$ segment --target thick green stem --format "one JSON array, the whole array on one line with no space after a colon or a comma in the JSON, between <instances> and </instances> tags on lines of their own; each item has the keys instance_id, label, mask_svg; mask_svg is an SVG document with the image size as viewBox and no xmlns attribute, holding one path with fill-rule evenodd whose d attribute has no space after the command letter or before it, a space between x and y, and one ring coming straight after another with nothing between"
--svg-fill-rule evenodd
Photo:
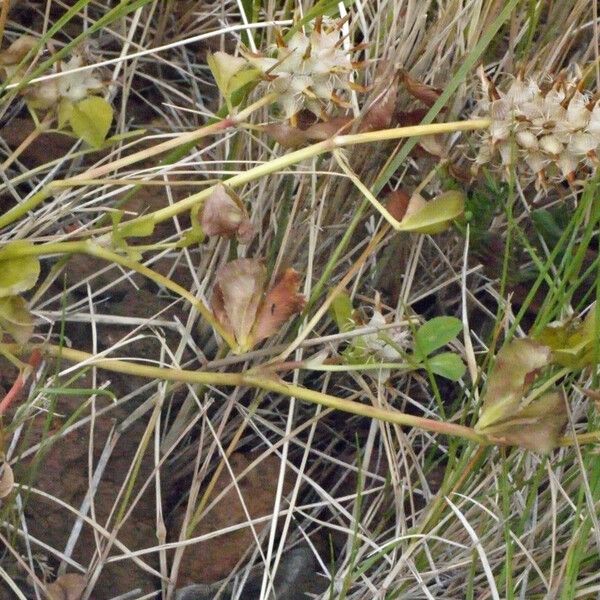
<instances>
[{"instance_id":1,"label":"thick green stem","mask_svg":"<svg viewBox=\"0 0 600 600\"><path fill-rule=\"evenodd\" d=\"M40 350L47 355L58 357L73 362L85 362L87 366L94 366L110 371L165 381L174 381L195 384L236 387L247 386L284 395L345 412L402 426L408 426L436 433L463 438L485 445L491 444L486 436L478 434L471 428L456 424L437 421L392 410L380 408L341 398L278 380L269 375L261 376L254 373L223 373L148 366L129 361L98 357L82 351L51 345L40 346ZM19 347L15 345L5 345L7 349L17 353Z\"/></svg>"},{"instance_id":2,"label":"thick green stem","mask_svg":"<svg viewBox=\"0 0 600 600\"><path fill-rule=\"evenodd\" d=\"M397 139L462 131L485 129L489 127L490 119L474 119L471 120L396 128L358 134L337 136L289 153L227 179L227 186L231 188L239 187L262 177L288 168L303 161L334 150L348 146ZM190 209L213 193L216 186L212 186L203 190L169 206L139 218L144 219L151 218L154 224L162 222ZM134 223L137 219L133 219L127 223Z\"/></svg>"}]
</instances>

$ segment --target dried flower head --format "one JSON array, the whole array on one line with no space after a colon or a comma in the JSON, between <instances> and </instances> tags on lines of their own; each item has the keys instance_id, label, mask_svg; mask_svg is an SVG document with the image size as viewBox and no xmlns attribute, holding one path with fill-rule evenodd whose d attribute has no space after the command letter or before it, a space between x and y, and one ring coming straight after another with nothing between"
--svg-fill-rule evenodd
<instances>
[{"instance_id":1,"label":"dried flower head","mask_svg":"<svg viewBox=\"0 0 600 600\"><path fill-rule=\"evenodd\" d=\"M62 72L60 77L38 82L27 87L24 93L29 105L33 108L41 110L47 110L57 107L61 100L77 102L89 96L90 94L100 92L104 86L101 80L90 70L72 72L81 67L85 66L87 62L83 49L79 48L74 50L69 59L65 62L57 61L53 73ZM10 45L7 49L0 53L0 67L5 73L7 78L14 79L24 74L23 67L20 69L19 65L27 55L37 45L37 40L30 36L22 36Z\"/></svg>"},{"instance_id":2,"label":"dried flower head","mask_svg":"<svg viewBox=\"0 0 600 600\"><path fill-rule=\"evenodd\" d=\"M282 325L293 315L301 311L305 301L303 296L297 292L300 282L298 273L292 269L287 269L272 288L266 289L268 282L266 268L261 260L242 258L227 263L218 271L211 300L211 306L215 316L226 331L234 337L238 346L237 350L241 352L247 351L261 341L275 334Z\"/></svg>"},{"instance_id":3,"label":"dried flower head","mask_svg":"<svg viewBox=\"0 0 600 600\"><path fill-rule=\"evenodd\" d=\"M240 200L222 185L218 185L203 205L201 217L201 223L204 233L209 236L237 237L240 242L246 244L252 239L254 230L247 213Z\"/></svg>"},{"instance_id":4,"label":"dried flower head","mask_svg":"<svg viewBox=\"0 0 600 600\"><path fill-rule=\"evenodd\" d=\"M352 61L350 54L343 46L343 35L341 29L341 22L320 18L314 22L311 30L295 32L287 42L279 35L276 45L268 51L266 55L245 52L245 56L249 63L261 72L269 90L278 93L277 101L286 118L293 118L302 108L306 108L318 116L324 116L331 105L348 107L348 97L350 90L354 88L351 76L358 65Z\"/></svg>"},{"instance_id":5,"label":"dried flower head","mask_svg":"<svg viewBox=\"0 0 600 600\"><path fill-rule=\"evenodd\" d=\"M483 85L484 97L480 104L482 111L488 114L492 122L490 128L484 135L483 142L476 160L477 165L489 163L499 154L503 167L514 166L520 174L535 174L542 183L547 175L575 180L578 170L584 166L594 168L598 163L597 151L600 144L600 106L585 93L581 91L578 82L558 78L549 89L543 89L533 80L526 81L519 77L515 78L504 93L491 83L480 68L480 75Z\"/></svg>"}]
</instances>

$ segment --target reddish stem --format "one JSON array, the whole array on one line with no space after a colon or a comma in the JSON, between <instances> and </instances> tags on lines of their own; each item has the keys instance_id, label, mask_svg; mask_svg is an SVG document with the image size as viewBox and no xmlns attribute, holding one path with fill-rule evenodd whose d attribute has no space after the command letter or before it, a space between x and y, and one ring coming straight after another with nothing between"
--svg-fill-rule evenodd
<instances>
[{"instance_id":1,"label":"reddish stem","mask_svg":"<svg viewBox=\"0 0 600 600\"><path fill-rule=\"evenodd\" d=\"M5 414L16 399L21 391L24 387L31 373L32 373L40 366L42 359L41 351L37 348L32 351L32 352L27 362L28 366L30 367L21 372L17 377L11 388L5 396L0 402L0 415Z\"/></svg>"}]
</instances>

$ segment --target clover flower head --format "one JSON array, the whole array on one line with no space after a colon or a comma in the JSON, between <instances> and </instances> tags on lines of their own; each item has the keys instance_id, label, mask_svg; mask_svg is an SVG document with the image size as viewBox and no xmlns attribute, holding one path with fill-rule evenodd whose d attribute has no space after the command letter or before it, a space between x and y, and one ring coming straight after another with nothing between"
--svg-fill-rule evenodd
<instances>
[{"instance_id":1,"label":"clover flower head","mask_svg":"<svg viewBox=\"0 0 600 600\"><path fill-rule=\"evenodd\" d=\"M559 179L566 178L572 183L575 179L578 171L584 166L595 168L598 163L597 151L600 144L600 109L597 102L580 89L580 84L575 80L558 79L547 89L542 89L534 79L526 81L519 77L513 79L504 93L489 81L481 68L480 73L484 96L479 104L480 110L491 118L491 125L484 135L476 161L476 165L490 164L498 154L503 167L515 166L517 173L535 175L543 182L547 174Z\"/></svg>"},{"instance_id":2,"label":"clover flower head","mask_svg":"<svg viewBox=\"0 0 600 600\"><path fill-rule=\"evenodd\" d=\"M85 65L84 58L81 52L75 52L67 62L63 66L64 75L62 75L57 82L59 98L66 98L72 102L76 102L85 98L92 92L97 92L103 89L103 82L95 76L93 71L89 70L80 71L73 73L69 72Z\"/></svg>"},{"instance_id":3,"label":"clover flower head","mask_svg":"<svg viewBox=\"0 0 600 600\"><path fill-rule=\"evenodd\" d=\"M268 50L266 55L245 52L245 56L249 63L260 71L268 89L278 94L277 102L286 118L292 119L301 109L306 108L318 116L323 116L331 104L341 107L348 107L348 97L350 90L356 88L352 81L352 74L359 67L350 57L350 52L343 48L343 35L341 29L341 22L328 19L316 19L310 32L299 31L293 34L289 40L285 41L282 36L278 36L277 44Z\"/></svg>"},{"instance_id":4,"label":"clover flower head","mask_svg":"<svg viewBox=\"0 0 600 600\"><path fill-rule=\"evenodd\" d=\"M92 93L100 92L105 84L95 75L93 70L86 69L82 71L71 72L89 63L82 48L77 48L72 53L69 59L63 62L58 60L50 73L61 73L61 77L44 80L33 84L26 88L24 94L31 107L42 110L49 110L56 107L63 99L72 102L77 102L87 97ZM30 36L22 36L16 40L5 50L0 53L0 69L8 79L15 79L25 75L27 65L20 64L30 53L32 61L34 57L32 52L38 43L37 39Z\"/></svg>"}]
</instances>

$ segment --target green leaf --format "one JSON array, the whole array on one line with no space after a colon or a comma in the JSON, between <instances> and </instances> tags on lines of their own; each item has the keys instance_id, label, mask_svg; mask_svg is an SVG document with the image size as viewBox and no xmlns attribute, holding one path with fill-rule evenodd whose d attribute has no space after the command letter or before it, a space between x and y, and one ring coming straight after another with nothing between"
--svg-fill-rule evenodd
<instances>
[{"instance_id":1,"label":"green leaf","mask_svg":"<svg viewBox=\"0 0 600 600\"><path fill-rule=\"evenodd\" d=\"M571 319L565 322L546 326L536 338L541 343L549 347L552 351L553 362L572 369L579 369L599 363L599 358L596 354L597 349L595 345L596 335L596 307L594 303L587 313L586 317L582 322L578 323Z\"/></svg>"},{"instance_id":2,"label":"green leaf","mask_svg":"<svg viewBox=\"0 0 600 600\"><path fill-rule=\"evenodd\" d=\"M539 371L550 363L551 349L528 338L515 339L503 347L498 354L492 371L488 379L487 386L483 399L481 416L474 429L486 434L490 428L515 416L521 408L521 404L525 394L531 387L535 380Z\"/></svg>"},{"instance_id":3,"label":"green leaf","mask_svg":"<svg viewBox=\"0 0 600 600\"><path fill-rule=\"evenodd\" d=\"M63 129L70 121L72 115L73 109L73 103L66 98L62 98L58 106L57 117L58 115L58 128Z\"/></svg>"},{"instance_id":4,"label":"green leaf","mask_svg":"<svg viewBox=\"0 0 600 600\"><path fill-rule=\"evenodd\" d=\"M207 63L212 73L218 88L228 104L232 102L232 96L237 92L250 83L258 79L260 72L256 69L252 68L248 68L248 63L246 59L242 57L235 57L224 52L219 51L207 56Z\"/></svg>"},{"instance_id":5,"label":"green leaf","mask_svg":"<svg viewBox=\"0 0 600 600\"><path fill-rule=\"evenodd\" d=\"M185 248L193 245L202 243L206 237L204 232L201 227L199 214L201 206L197 205L190 210L190 215L191 229L188 231L181 237L176 246L178 248Z\"/></svg>"},{"instance_id":6,"label":"green leaf","mask_svg":"<svg viewBox=\"0 0 600 600\"><path fill-rule=\"evenodd\" d=\"M111 106L107 101L100 97L93 96L85 99L74 105L70 117L69 121L74 133L81 139L94 148L101 148L110 129L113 117L113 110Z\"/></svg>"},{"instance_id":7,"label":"green leaf","mask_svg":"<svg viewBox=\"0 0 600 600\"><path fill-rule=\"evenodd\" d=\"M11 257L10 254L17 252L21 249L29 248L34 246L30 242L18 241L9 244L0 251L0 298L10 296L14 296L31 288L35 285L40 273L40 262L38 258L34 256L29 256Z\"/></svg>"},{"instance_id":8,"label":"green leaf","mask_svg":"<svg viewBox=\"0 0 600 600\"><path fill-rule=\"evenodd\" d=\"M344 333L352 330L354 326L354 321L352 317L353 309L352 302L349 295L343 291L334 299L330 307L330 313L336 324L340 332Z\"/></svg>"},{"instance_id":9,"label":"green leaf","mask_svg":"<svg viewBox=\"0 0 600 600\"><path fill-rule=\"evenodd\" d=\"M155 228L155 224L151 216L147 216L140 219L135 219L135 221L127 222L123 223L119 228L119 233L123 238L134 237L146 237L152 235Z\"/></svg>"},{"instance_id":10,"label":"green leaf","mask_svg":"<svg viewBox=\"0 0 600 600\"><path fill-rule=\"evenodd\" d=\"M34 325L34 321L29 309L26 301L19 296L11 296L0 298L0 331L4 331L10 335L17 343L23 345L27 343L33 333Z\"/></svg>"},{"instance_id":11,"label":"green leaf","mask_svg":"<svg viewBox=\"0 0 600 600\"><path fill-rule=\"evenodd\" d=\"M401 221L399 229L401 231L429 234L438 233L448 228L453 220L460 216L464 212L465 196L461 191L452 190L444 193L431 200L422 208Z\"/></svg>"},{"instance_id":12,"label":"green leaf","mask_svg":"<svg viewBox=\"0 0 600 600\"><path fill-rule=\"evenodd\" d=\"M434 374L441 376L452 381L458 381L463 377L466 371L466 367L461 358L457 354L450 352L444 352L429 358L427 362L427 365Z\"/></svg>"},{"instance_id":13,"label":"green leaf","mask_svg":"<svg viewBox=\"0 0 600 600\"><path fill-rule=\"evenodd\" d=\"M441 316L432 319L423 324L415 333L415 339L414 352L416 360L420 360L429 355L434 351L444 346L454 339L455 339L462 329L462 322L455 317Z\"/></svg>"}]
</instances>

